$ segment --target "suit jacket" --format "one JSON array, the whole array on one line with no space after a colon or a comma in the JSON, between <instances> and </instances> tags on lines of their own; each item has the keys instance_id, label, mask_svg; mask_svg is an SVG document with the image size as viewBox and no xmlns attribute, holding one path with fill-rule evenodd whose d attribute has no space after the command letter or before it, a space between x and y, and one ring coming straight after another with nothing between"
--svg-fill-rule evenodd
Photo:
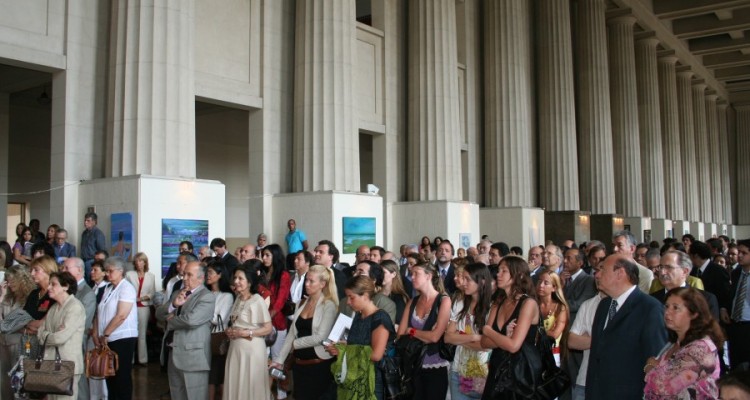
<instances>
[{"instance_id":1,"label":"suit jacket","mask_svg":"<svg viewBox=\"0 0 750 400\"><path fill-rule=\"evenodd\" d=\"M291 324L283 346L274 361L283 365L288 355L293 349L297 349L313 347L316 354L320 359L329 359L333 357L323 348L322 343L328 336L338 315L336 304L332 301L326 301L322 295L318 299L312 319L312 335L300 338L297 335L296 322L301 312L304 307L297 307Z\"/></svg>"},{"instance_id":2,"label":"suit jacket","mask_svg":"<svg viewBox=\"0 0 750 400\"><path fill-rule=\"evenodd\" d=\"M230 277L233 276L235 268L240 265L239 260L227 251L223 257L217 257L216 259L224 263L227 268L228 272L230 273Z\"/></svg>"},{"instance_id":3,"label":"suit jacket","mask_svg":"<svg viewBox=\"0 0 750 400\"><path fill-rule=\"evenodd\" d=\"M574 321L578 310L583 302L591 298L597 294L597 291L594 277L583 271L578 277L563 288L563 292L566 300L567 300L570 312L570 317L569 321Z\"/></svg>"},{"instance_id":4,"label":"suit jacket","mask_svg":"<svg viewBox=\"0 0 750 400\"><path fill-rule=\"evenodd\" d=\"M337 294L340 300L346 297L344 289L346 284L348 280L344 272L332 266L329 268L332 268L334 273L334 278L337 290Z\"/></svg>"},{"instance_id":5,"label":"suit jacket","mask_svg":"<svg viewBox=\"0 0 750 400\"><path fill-rule=\"evenodd\" d=\"M176 368L185 371L209 371L211 360L211 333L210 322L213 318L215 306L215 295L204 287L188 297L186 301L182 306L178 316L175 310L174 317L167 322L163 342L161 356L162 363L166 365L166 342L169 331L174 331L171 353L173 363ZM179 292L174 292L171 299L156 310L156 317L164 322L170 314L169 307Z\"/></svg>"},{"instance_id":6,"label":"suit jacket","mask_svg":"<svg viewBox=\"0 0 750 400\"><path fill-rule=\"evenodd\" d=\"M456 288L455 279L454 281L455 275L455 266L451 263L446 274L446 276L443 282L446 291L450 296L455 292ZM436 263L435 267L439 275L440 272L440 267Z\"/></svg>"},{"instance_id":7,"label":"suit jacket","mask_svg":"<svg viewBox=\"0 0 750 400\"><path fill-rule=\"evenodd\" d=\"M636 288L627 299L604 330L604 326L612 299L608 297L601 301L596 312L592 329L591 349L586 384L586 399L621 399L626 400L642 398L645 384L643 369L648 358L657 355L667 342L667 331L664 324L663 307L657 300Z\"/></svg>"},{"instance_id":8,"label":"suit jacket","mask_svg":"<svg viewBox=\"0 0 750 400\"><path fill-rule=\"evenodd\" d=\"M84 281L79 284L75 297L80 301L84 308L85 312L85 332L87 332L92 326L93 319L97 304L96 295L91 287ZM89 337L87 333L85 337ZM84 341L84 347L86 344Z\"/></svg>"},{"instance_id":9,"label":"suit jacket","mask_svg":"<svg viewBox=\"0 0 750 400\"><path fill-rule=\"evenodd\" d=\"M41 346L46 340L47 346L45 350L44 360L55 360L55 345L59 350L61 359L75 362L75 374L82 374L84 370L82 346L83 347L84 327L86 316L83 305L73 296L69 296L63 304L55 303L50 309L45 318L44 323L37 335Z\"/></svg>"},{"instance_id":10,"label":"suit jacket","mask_svg":"<svg viewBox=\"0 0 750 400\"><path fill-rule=\"evenodd\" d=\"M731 311L732 301L730 283L730 278L729 274L725 268L713 262L709 262L706 268L700 277L704 286L704 290L714 294L718 301L720 308L725 308L729 312ZM697 277L699 272L700 266L694 266L690 274Z\"/></svg>"},{"instance_id":11,"label":"suit jacket","mask_svg":"<svg viewBox=\"0 0 750 400\"><path fill-rule=\"evenodd\" d=\"M741 279L741 274L743 270L741 266L739 266L733 270L732 269L731 278L730 301L732 305L731 307L727 309L730 316L732 315L732 309L734 301L737 291L740 279Z\"/></svg>"},{"instance_id":12,"label":"suit jacket","mask_svg":"<svg viewBox=\"0 0 750 400\"><path fill-rule=\"evenodd\" d=\"M76 256L76 247L72 244L65 242L62 247L55 245L54 248L56 258L64 257L67 258Z\"/></svg>"},{"instance_id":13,"label":"suit jacket","mask_svg":"<svg viewBox=\"0 0 750 400\"><path fill-rule=\"evenodd\" d=\"M144 273L144 278L143 285L139 294L138 290L139 288L139 284L138 275L136 271L128 271L126 274L126 279L132 284L136 291L136 296L141 297L146 296L150 297L148 301L140 301L144 305L149 306L153 304L153 298L156 290L155 281L155 277L152 273L148 272ZM173 290L174 292L179 290Z\"/></svg>"},{"instance_id":14,"label":"suit jacket","mask_svg":"<svg viewBox=\"0 0 750 400\"><path fill-rule=\"evenodd\" d=\"M720 312L718 302L716 296L709 292L702 290L697 289L703 295L707 302L711 313L717 321L720 321ZM660 303L664 304L666 300L666 291L662 288L661 290L651 293L651 297L652 296L657 299Z\"/></svg>"}]
</instances>

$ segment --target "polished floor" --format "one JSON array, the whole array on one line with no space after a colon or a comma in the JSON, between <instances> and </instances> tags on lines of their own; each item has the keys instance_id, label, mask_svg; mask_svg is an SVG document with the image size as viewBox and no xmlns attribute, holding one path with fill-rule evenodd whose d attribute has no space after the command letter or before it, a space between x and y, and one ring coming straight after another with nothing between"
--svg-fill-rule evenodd
<instances>
[{"instance_id":1,"label":"polished floor","mask_svg":"<svg viewBox=\"0 0 750 400\"><path fill-rule=\"evenodd\" d=\"M167 377L166 373L161 371L160 365L156 362L150 362L147 366L141 367L134 367L133 374L133 400L159 400L161 395L166 393L169 389Z\"/></svg>"}]
</instances>

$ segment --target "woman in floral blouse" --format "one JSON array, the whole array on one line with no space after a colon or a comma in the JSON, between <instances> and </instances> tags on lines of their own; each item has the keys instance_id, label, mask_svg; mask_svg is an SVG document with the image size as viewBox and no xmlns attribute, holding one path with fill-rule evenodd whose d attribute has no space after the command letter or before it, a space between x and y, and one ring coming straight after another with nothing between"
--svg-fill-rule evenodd
<instances>
[{"instance_id":1,"label":"woman in floral blouse","mask_svg":"<svg viewBox=\"0 0 750 400\"><path fill-rule=\"evenodd\" d=\"M667 295L665 306L665 322L669 335L669 342L657 357L649 359L645 369L646 373L644 395L644 399L717 399L719 394L716 382L720 373L720 367L717 348L721 348L724 339L720 327L710 312L704 297L697 289L687 287L673 289Z\"/></svg>"}]
</instances>

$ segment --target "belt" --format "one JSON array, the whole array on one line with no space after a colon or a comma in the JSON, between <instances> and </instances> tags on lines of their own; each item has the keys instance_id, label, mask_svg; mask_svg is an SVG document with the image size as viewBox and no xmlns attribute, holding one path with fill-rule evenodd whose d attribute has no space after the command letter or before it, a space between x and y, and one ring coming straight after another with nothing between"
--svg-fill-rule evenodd
<instances>
[{"instance_id":1,"label":"belt","mask_svg":"<svg viewBox=\"0 0 750 400\"><path fill-rule=\"evenodd\" d=\"M315 365L328 361L330 360L318 359L320 358L314 359L300 359L295 357L294 360L295 364L300 365Z\"/></svg>"}]
</instances>

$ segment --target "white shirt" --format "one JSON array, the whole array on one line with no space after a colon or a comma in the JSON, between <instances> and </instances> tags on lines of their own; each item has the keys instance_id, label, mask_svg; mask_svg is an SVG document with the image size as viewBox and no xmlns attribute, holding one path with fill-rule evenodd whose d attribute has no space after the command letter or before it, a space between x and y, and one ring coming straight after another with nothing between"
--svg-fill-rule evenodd
<instances>
[{"instance_id":1,"label":"white shirt","mask_svg":"<svg viewBox=\"0 0 750 400\"><path fill-rule=\"evenodd\" d=\"M108 341L112 342L120 339L138 337L136 297L136 292L132 284L123 278L117 286L110 286L106 288L97 310L98 331L99 335L105 335L105 329L117 313L118 304L121 302L133 304L128 315L124 322L112 332L109 333Z\"/></svg>"},{"instance_id":2,"label":"white shirt","mask_svg":"<svg viewBox=\"0 0 750 400\"><path fill-rule=\"evenodd\" d=\"M703 274L708 265L710 261L710 259L707 259L701 266L699 269L701 274Z\"/></svg>"},{"instance_id":3,"label":"white shirt","mask_svg":"<svg viewBox=\"0 0 750 400\"><path fill-rule=\"evenodd\" d=\"M301 301L304 284L306 273L302 275L295 274L294 280L292 281L291 288L291 299L296 305Z\"/></svg>"},{"instance_id":4,"label":"white shirt","mask_svg":"<svg viewBox=\"0 0 750 400\"><path fill-rule=\"evenodd\" d=\"M571 275L570 281L572 282L579 276L584 272L582 268L581 267L575 274Z\"/></svg>"},{"instance_id":5,"label":"white shirt","mask_svg":"<svg viewBox=\"0 0 750 400\"><path fill-rule=\"evenodd\" d=\"M584 335L591 336L594 318L598 306L603 296L599 294L582 303L579 309L574 322L570 330L571 333L583 336ZM590 349L588 349L583 351L583 357L575 385L586 386L586 376L590 353Z\"/></svg>"}]
</instances>

